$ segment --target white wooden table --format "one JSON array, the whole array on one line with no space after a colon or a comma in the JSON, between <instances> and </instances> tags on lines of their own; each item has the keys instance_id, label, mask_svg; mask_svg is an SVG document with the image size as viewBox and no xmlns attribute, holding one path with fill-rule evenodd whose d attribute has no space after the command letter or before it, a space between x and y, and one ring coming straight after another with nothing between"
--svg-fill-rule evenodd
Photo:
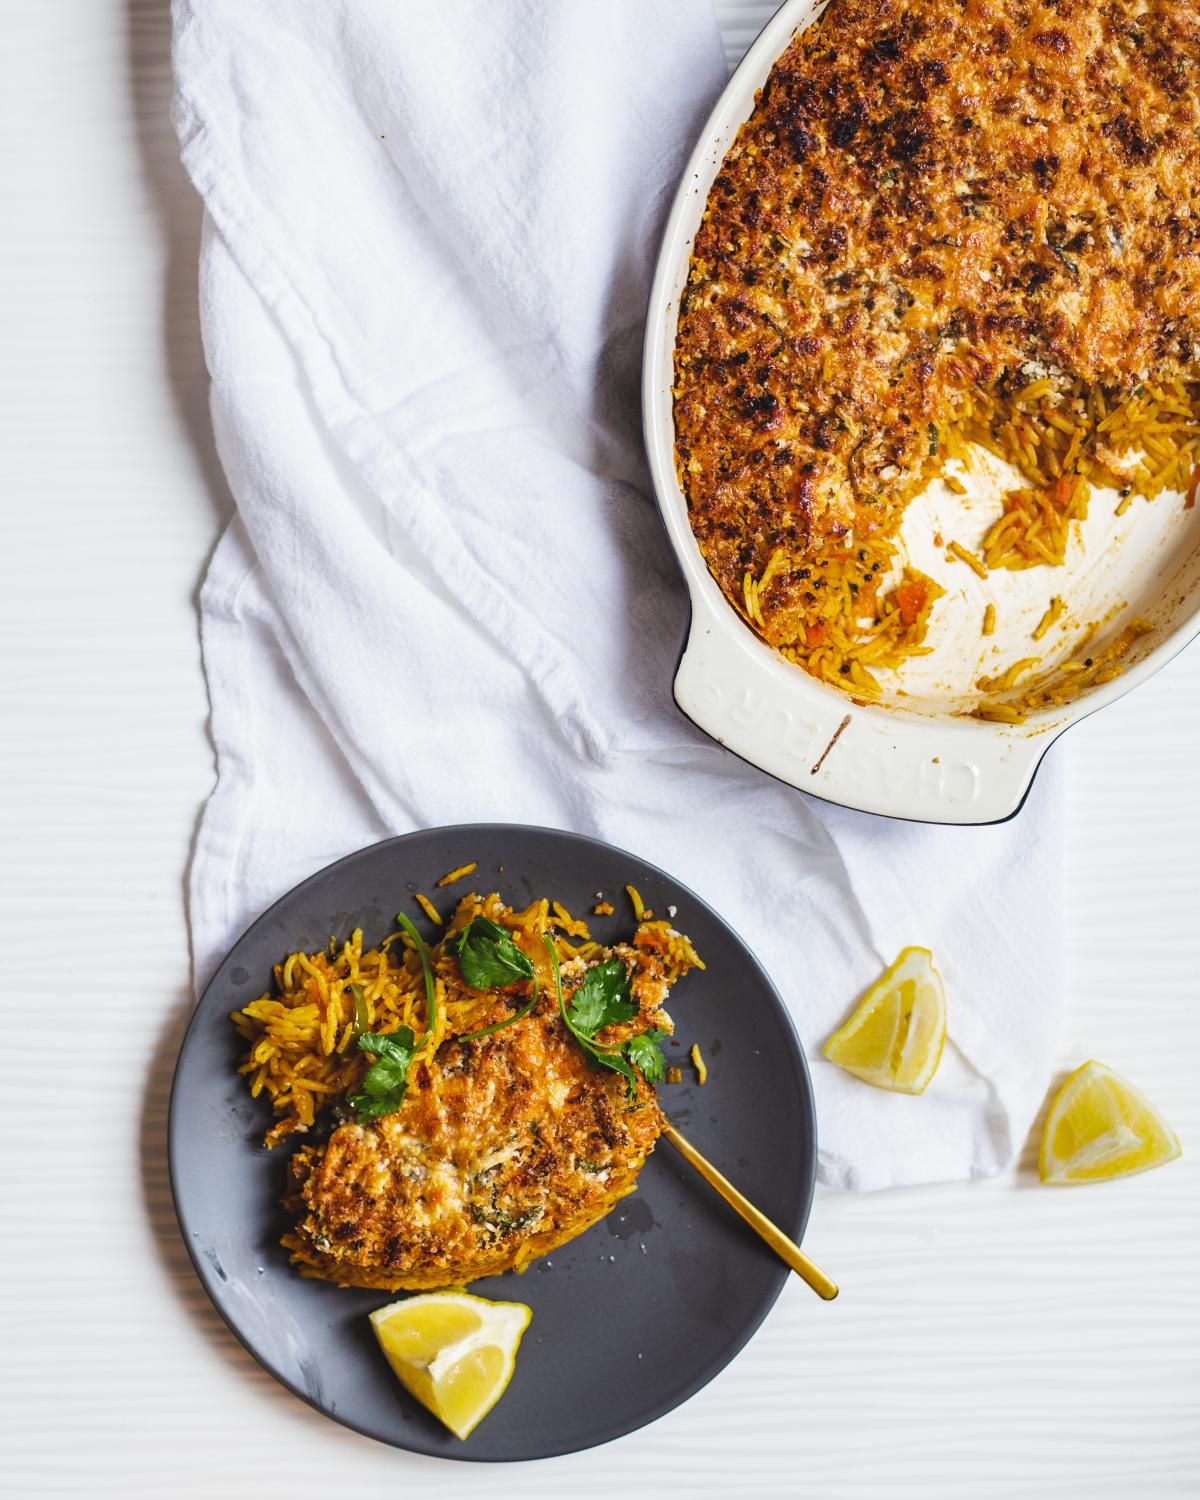
<instances>
[{"instance_id":1,"label":"white wooden table","mask_svg":"<svg viewBox=\"0 0 1200 1500\"><path fill-rule=\"evenodd\" d=\"M0 65L3 338L0 342L2 849L4 1054L2 1459L4 1493L14 1496L218 1497L331 1495L542 1496L659 1493L836 1497L1162 1497L1200 1494L1200 1089L1200 778L1200 648L1060 744L1069 802L1069 874L1060 899L1070 962L1062 1063L1100 1056L1143 1086L1178 1126L1186 1158L1160 1173L1093 1190L1040 1191L1027 1168L987 1183L859 1197L820 1194L806 1245L845 1287L830 1307L795 1283L738 1361L691 1403L646 1430L589 1455L489 1471L407 1457L337 1427L283 1391L244 1354L207 1304L175 1233L163 1152L171 1064L190 1003L182 879L195 819L213 777L192 597L229 504L208 438L204 372L195 312L198 205L178 168L168 116L167 0L41 0L7 7ZM771 8L768 0L724 0L719 6L735 56Z\"/></svg>"}]
</instances>

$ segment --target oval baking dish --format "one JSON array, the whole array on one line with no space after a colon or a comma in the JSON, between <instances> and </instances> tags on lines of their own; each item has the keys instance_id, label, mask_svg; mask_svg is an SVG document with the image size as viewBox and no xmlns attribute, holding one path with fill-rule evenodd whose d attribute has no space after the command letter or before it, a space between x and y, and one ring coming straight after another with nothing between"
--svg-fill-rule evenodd
<instances>
[{"instance_id":1,"label":"oval baking dish","mask_svg":"<svg viewBox=\"0 0 1200 1500\"><path fill-rule=\"evenodd\" d=\"M1169 660L1200 631L1200 507L1188 508L1167 494L1124 517L1110 505L1098 504L1066 566L1007 575L982 585L963 567L948 581L935 652L899 690L891 689L880 704L864 704L805 672L760 639L727 601L710 572L693 534L676 471L672 386L677 314L689 271L691 249L714 178L737 131L755 107L756 94L795 32L817 20L824 6L811 0L786 0L747 53L708 120L681 180L666 227L650 298L643 364L643 415L649 465L660 511L690 591L691 624L673 687L677 704L694 723L741 757L799 789L851 808L932 823L975 824L999 821L1018 811L1043 755L1061 731L1132 689ZM986 642L989 661L1026 641L1051 588L1067 596L1079 619L1099 619L1110 635L1135 618L1150 627L1124 657L1124 671L1065 704L1032 712L1020 725L972 718L973 688L985 667L978 622L990 590L1005 590L1003 615L1017 624L1010 641ZM907 550L928 559L940 537L936 484L909 507L901 537ZM1031 575L1052 573L1054 580L1031 583Z\"/></svg>"}]
</instances>

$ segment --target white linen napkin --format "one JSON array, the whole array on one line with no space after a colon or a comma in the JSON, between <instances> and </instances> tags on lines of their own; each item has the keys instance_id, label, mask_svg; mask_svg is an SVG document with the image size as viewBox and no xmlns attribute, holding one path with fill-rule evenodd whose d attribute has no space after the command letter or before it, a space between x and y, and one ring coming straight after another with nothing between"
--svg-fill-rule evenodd
<instances>
[{"instance_id":1,"label":"white linen napkin","mask_svg":"<svg viewBox=\"0 0 1200 1500\"><path fill-rule=\"evenodd\" d=\"M725 76L710 0L507 0L397 6L393 0L175 0L176 119L185 163L207 205L201 295L215 434L239 514L218 546L202 595L203 646L219 775L198 834L189 897L197 984L262 907L320 865L390 832L479 818L549 824L604 838L662 865L718 907L761 957L794 1014L812 1065L824 1181L863 1188L993 1173L1017 1152L1048 1079L1060 977L1056 923L1057 798L1044 780L1017 821L980 830L928 828L842 812L779 785L704 738L672 706L671 677L686 621L686 598L648 492L636 399L643 312L660 231L682 162ZM949 990L951 1044L928 1094L917 1099L874 1091L820 1059L819 1046L885 964L910 942L933 946Z\"/></svg>"}]
</instances>

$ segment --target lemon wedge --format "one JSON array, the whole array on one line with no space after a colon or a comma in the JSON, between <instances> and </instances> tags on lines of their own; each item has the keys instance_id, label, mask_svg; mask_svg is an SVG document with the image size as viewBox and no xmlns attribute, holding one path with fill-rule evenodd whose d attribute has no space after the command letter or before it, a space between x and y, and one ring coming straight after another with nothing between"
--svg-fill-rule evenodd
<instances>
[{"instance_id":1,"label":"lemon wedge","mask_svg":"<svg viewBox=\"0 0 1200 1500\"><path fill-rule=\"evenodd\" d=\"M825 1058L876 1087L909 1094L922 1094L936 1071L943 1051L946 1027L946 1004L943 986L928 949L909 946L868 990L849 1020L827 1040L822 1052Z\"/></svg>"},{"instance_id":2,"label":"lemon wedge","mask_svg":"<svg viewBox=\"0 0 1200 1500\"><path fill-rule=\"evenodd\" d=\"M495 1302L458 1291L423 1294L392 1303L370 1314L372 1326L393 1371L404 1387L459 1438L464 1440L501 1397L513 1373L517 1348L532 1316L530 1307L519 1303Z\"/></svg>"},{"instance_id":3,"label":"lemon wedge","mask_svg":"<svg viewBox=\"0 0 1200 1500\"><path fill-rule=\"evenodd\" d=\"M1181 1156L1180 1142L1168 1123L1144 1095L1106 1065L1089 1060L1068 1077L1054 1099L1043 1132L1039 1155L1039 1175L1043 1183L1068 1184L1108 1180L1150 1170Z\"/></svg>"}]
</instances>

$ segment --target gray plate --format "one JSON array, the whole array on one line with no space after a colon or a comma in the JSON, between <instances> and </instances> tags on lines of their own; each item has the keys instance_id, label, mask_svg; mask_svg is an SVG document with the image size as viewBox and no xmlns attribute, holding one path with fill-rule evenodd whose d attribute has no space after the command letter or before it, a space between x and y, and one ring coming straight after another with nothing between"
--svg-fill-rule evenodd
<instances>
[{"instance_id":1,"label":"gray plate","mask_svg":"<svg viewBox=\"0 0 1200 1500\"><path fill-rule=\"evenodd\" d=\"M457 894L494 889L515 906L545 894L584 916L602 889L617 909L613 918L586 918L602 942L629 936L634 925L622 886L633 882L658 916L677 906L676 925L691 937L708 967L681 980L669 1006L678 1027L667 1060L683 1067L684 1084L660 1090L664 1107L695 1144L780 1226L799 1240L809 1214L815 1171L815 1126L810 1082L795 1032L775 989L745 944L710 907L664 872L610 846L563 832L512 825L482 824L424 831L366 848L305 881L262 916L232 948L201 999L182 1046L173 1085L169 1133L170 1177L181 1230L200 1279L232 1331L268 1370L299 1397L349 1427L406 1450L469 1460L525 1460L577 1451L635 1430L685 1401L723 1368L750 1338L776 1299L788 1273L754 1235L668 1147L661 1143L641 1172L638 1189L600 1223L520 1276L510 1273L475 1283L481 1296L526 1302L534 1310L511 1383L497 1407L464 1443L448 1433L398 1386L375 1342L366 1315L393 1297L300 1278L277 1243L287 1224L279 1206L288 1148L259 1149L270 1115L235 1072L240 1045L228 1012L270 988L272 965L294 948L313 950L361 925L368 945L392 931L395 911L406 910L428 931L410 896L453 867L477 859L479 872L439 896L448 913ZM686 1056L696 1040L710 1065L709 1083L701 1090Z\"/></svg>"}]
</instances>

